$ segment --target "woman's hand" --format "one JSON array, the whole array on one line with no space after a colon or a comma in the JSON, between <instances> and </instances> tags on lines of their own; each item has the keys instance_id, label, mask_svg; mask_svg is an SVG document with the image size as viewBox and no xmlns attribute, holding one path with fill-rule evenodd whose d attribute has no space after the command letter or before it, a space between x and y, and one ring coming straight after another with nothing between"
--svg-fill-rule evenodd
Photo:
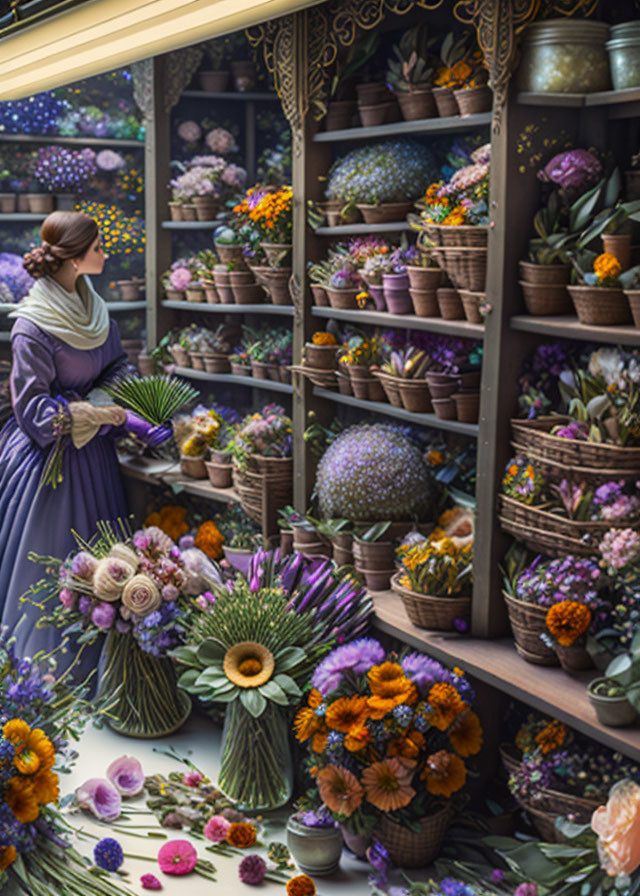
<instances>
[{"instance_id":1,"label":"woman's hand","mask_svg":"<svg viewBox=\"0 0 640 896\"><path fill-rule=\"evenodd\" d=\"M107 412L109 419L105 421L115 426L121 426L125 424L127 417L127 413L124 408L116 405L109 405L104 408L105 412Z\"/></svg>"},{"instance_id":2,"label":"woman's hand","mask_svg":"<svg viewBox=\"0 0 640 896\"><path fill-rule=\"evenodd\" d=\"M153 426L153 425L131 411L126 411L126 424L127 430L151 447L156 447L171 437L173 431L171 425Z\"/></svg>"}]
</instances>

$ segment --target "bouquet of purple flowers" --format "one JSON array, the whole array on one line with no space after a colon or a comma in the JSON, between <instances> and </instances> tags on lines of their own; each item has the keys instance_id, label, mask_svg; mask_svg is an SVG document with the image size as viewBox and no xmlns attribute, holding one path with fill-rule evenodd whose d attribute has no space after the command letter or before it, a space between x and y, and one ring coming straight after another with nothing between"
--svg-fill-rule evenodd
<instances>
[{"instance_id":1,"label":"bouquet of purple flowers","mask_svg":"<svg viewBox=\"0 0 640 896\"><path fill-rule=\"evenodd\" d=\"M88 148L81 150L73 150L63 146L52 145L40 148L35 158L33 169L33 178L47 191L53 193L81 193L90 179L97 174L96 157L94 151Z\"/></svg>"}]
</instances>

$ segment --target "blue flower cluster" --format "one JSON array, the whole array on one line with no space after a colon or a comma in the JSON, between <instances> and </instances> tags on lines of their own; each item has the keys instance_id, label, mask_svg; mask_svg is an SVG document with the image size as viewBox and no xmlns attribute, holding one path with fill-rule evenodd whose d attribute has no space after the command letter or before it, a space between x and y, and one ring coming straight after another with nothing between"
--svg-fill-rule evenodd
<instances>
[{"instance_id":1,"label":"blue flower cluster","mask_svg":"<svg viewBox=\"0 0 640 896\"><path fill-rule=\"evenodd\" d=\"M354 150L335 162L329 172L326 194L328 199L340 200L346 203L376 204L411 201L419 198L425 193L427 188L437 177L438 169L431 151L416 141L405 139L396 139L370 145Z\"/></svg>"},{"instance_id":2,"label":"blue flower cluster","mask_svg":"<svg viewBox=\"0 0 640 896\"><path fill-rule=\"evenodd\" d=\"M21 255L5 252L0 254L0 303L17 303L28 293L34 281L24 268Z\"/></svg>"},{"instance_id":3,"label":"blue flower cluster","mask_svg":"<svg viewBox=\"0 0 640 896\"><path fill-rule=\"evenodd\" d=\"M176 602L170 601L162 604L158 609L136 622L133 629L133 633L141 649L147 653L157 657L164 657L168 651L182 643L184 628L179 621L181 612Z\"/></svg>"},{"instance_id":4,"label":"blue flower cluster","mask_svg":"<svg viewBox=\"0 0 640 896\"><path fill-rule=\"evenodd\" d=\"M69 110L69 104L56 98L52 92L46 92L19 100L12 100L0 103L0 133L48 134L55 131L59 119Z\"/></svg>"},{"instance_id":5,"label":"blue flower cluster","mask_svg":"<svg viewBox=\"0 0 640 896\"><path fill-rule=\"evenodd\" d=\"M72 150L62 146L48 146L39 149L35 163L33 173L35 179L42 187L50 192L65 193L80 193L91 177L95 176L97 169L94 152L90 149Z\"/></svg>"}]
</instances>

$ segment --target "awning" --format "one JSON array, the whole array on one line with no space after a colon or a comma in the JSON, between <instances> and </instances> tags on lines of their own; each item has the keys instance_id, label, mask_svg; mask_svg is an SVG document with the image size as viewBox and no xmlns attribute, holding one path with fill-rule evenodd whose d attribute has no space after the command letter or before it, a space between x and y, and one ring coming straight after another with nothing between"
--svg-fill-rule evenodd
<instances>
[{"instance_id":1,"label":"awning","mask_svg":"<svg viewBox=\"0 0 640 896\"><path fill-rule=\"evenodd\" d=\"M317 0L217 0L91 0L33 26L25 27L0 41L0 100L21 98L147 58L258 24L315 4Z\"/></svg>"}]
</instances>

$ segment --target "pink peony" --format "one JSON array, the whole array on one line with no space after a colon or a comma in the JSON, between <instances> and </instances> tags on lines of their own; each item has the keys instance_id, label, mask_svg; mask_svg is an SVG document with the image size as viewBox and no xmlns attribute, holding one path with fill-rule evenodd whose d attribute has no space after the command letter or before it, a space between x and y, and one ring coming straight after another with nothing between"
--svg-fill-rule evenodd
<instances>
[{"instance_id":1,"label":"pink peony","mask_svg":"<svg viewBox=\"0 0 640 896\"><path fill-rule=\"evenodd\" d=\"M174 840L166 843L161 847L158 853L158 863L162 872L170 875L181 876L189 873L195 868L197 861L197 854L196 850L190 842L186 840Z\"/></svg>"},{"instance_id":2,"label":"pink peony","mask_svg":"<svg viewBox=\"0 0 640 896\"><path fill-rule=\"evenodd\" d=\"M77 599L77 593L67 588L63 588L60 593L59 597L61 602L66 609L70 609L74 607Z\"/></svg>"},{"instance_id":3,"label":"pink peony","mask_svg":"<svg viewBox=\"0 0 640 896\"><path fill-rule=\"evenodd\" d=\"M177 130L178 136L183 140L190 143L193 143L199 140L202 134L201 126L191 119L180 124Z\"/></svg>"},{"instance_id":4,"label":"pink peony","mask_svg":"<svg viewBox=\"0 0 640 896\"><path fill-rule=\"evenodd\" d=\"M191 274L188 268L184 267L179 267L170 272L169 278L170 284L173 289L180 290L184 290L191 283Z\"/></svg>"},{"instance_id":5,"label":"pink peony","mask_svg":"<svg viewBox=\"0 0 640 896\"><path fill-rule=\"evenodd\" d=\"M197 787L202 781L204 777L200 772L194 771L190 771L183 776L183 780L185 784L190 787Z\"/></svg>"},{"instance_id":6,"label":"pink peony","mask_svg":"<svg viewBox=\"0 0 640 896\"><path fill-rule=\"evenodd\" d=\"M110 822L116 820L121 814L121 795L109 779L93 778L88 780L75 791L76 804L81 808L85 808L92 812L98 819Z\"/></svg>"},{"instance_id":7,"label":"pink peony","mask_svg":"<svg viewBox=\"0 0 640 896\"><path fill-rule=\"evenodd\" d=\"M539 179L545 182L553 182L564 188L573 188L583 191L595 184L600 180L603 174L602 165L596 157L586 150L580 149L572 149L554 156L538 174Z\"/></svg>"},{"instance_id":8,"label":"pink peony","mask_svg":"<svg viewBox=\"0 0 640 896\"><path fill-rule=\"evenodd\" d=\"M215 843L223 842L226 838L231 824L232 823L221 815L213 815L208 821L204 829L204 834L206 838Z\"/></svg>"},{"instance_id":9,"label":"pink peony","mask_svg":"<svg viewBox=\"0 0 640 896\"><path fill-rule=\"evenodd\" d=\"M615 784L611 790L607 804L598 808L593 814L591 821L591 827L598 836L598 850L602 866L608 876L631 875L640 865L640 785L629 779L624 779Z\"/></svg>"},{"instance_id":10,"label":"pink peony","mask_svg":"<svg viewBox=\"0 0 640 896\"><path fill-rule=\"evenodd\" d=\"M143 791L144 787L145 776L140 763L136 758L124 755L113 761L109 766L107 770L107 777L116 788L121 795L128 798L135 797Z\"/></svg>"},{"instance_id":11,"label":"pink peony","mask_svg":"<svg viewBox=\"0 0 640 896\"><path fill-rule=\"evenodd\" d=\"M157 891L162 889L162 885L158 879L152 874L146 873L141 876L140 881L142 888L148 890L155 890Z\"/></svg>"}]
</instances>

